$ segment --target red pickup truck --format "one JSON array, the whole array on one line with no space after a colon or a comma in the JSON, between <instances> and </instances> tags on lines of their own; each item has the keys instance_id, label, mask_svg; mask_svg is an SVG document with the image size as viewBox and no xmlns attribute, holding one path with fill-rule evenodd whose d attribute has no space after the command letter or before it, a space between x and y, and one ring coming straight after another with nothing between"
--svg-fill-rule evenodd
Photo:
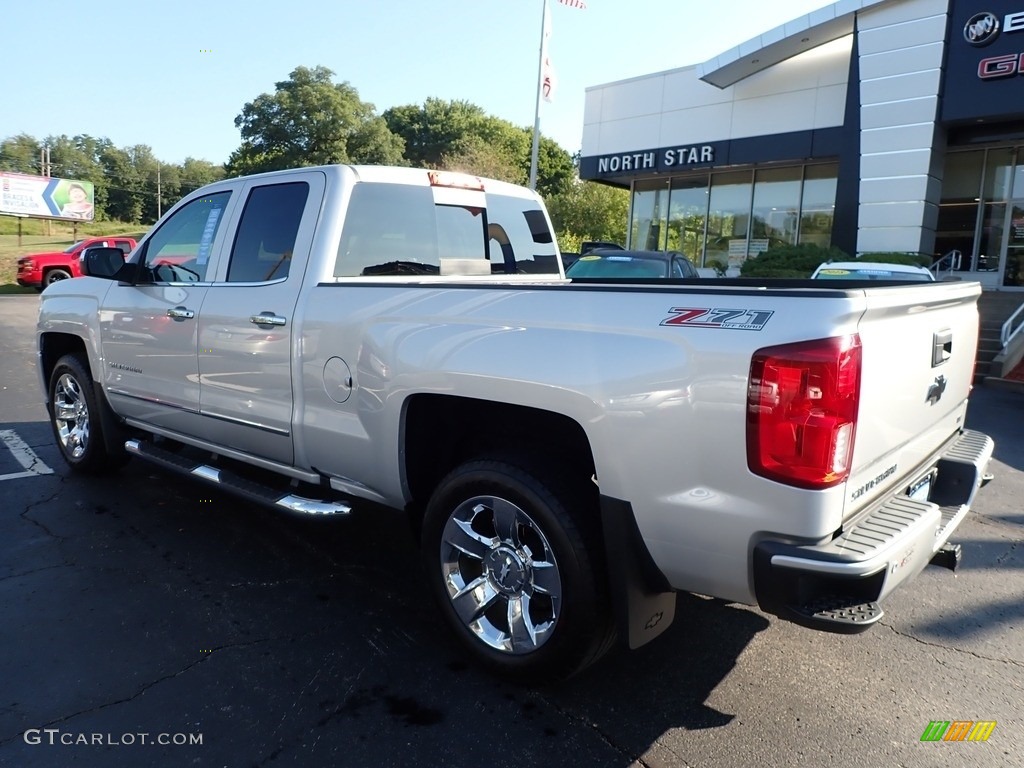
<instances>
[{"instance_id":1,"label":"red pickup truck","mask_svg":"<svg viewBox=\"0 0 1024 768\"><path fill-rule=\"evenodd\" d=\"M49 252L25 255L18 259L17 281L20 286L33 287L41 291L47 286L56 281L82 276L79 264L79 257L86 248L97 246L114 247L123 251L126 255L134 249L137 243L134 239L120 236L104 236L84 239L75 243L62 252Z\"/></svg>"}]
</instances>

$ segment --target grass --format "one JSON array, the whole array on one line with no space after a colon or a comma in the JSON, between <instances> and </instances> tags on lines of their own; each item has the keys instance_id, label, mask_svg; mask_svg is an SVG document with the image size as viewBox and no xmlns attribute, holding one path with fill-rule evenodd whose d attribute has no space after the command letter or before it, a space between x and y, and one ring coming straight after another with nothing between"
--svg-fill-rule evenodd
<instances>
[{"instance_id":1,"label":"grass","mask_svg":"<svg viewBox=\"0 0 1024 768\"><path fill-rule=\"evenodd\" d=\"M63 250L76 241L76 231L71 223L26 218L22 222L22 236L19 244L17 220L13 217L0 216L0 294L35 293L34 289L22 288L16 284L17 258L25 254ZM124 235L139 240L148 229L143 225L114 222L99 222L79 225L77 229L77 239L94 236L109 235Z\"/></svg>"}]
</instances>

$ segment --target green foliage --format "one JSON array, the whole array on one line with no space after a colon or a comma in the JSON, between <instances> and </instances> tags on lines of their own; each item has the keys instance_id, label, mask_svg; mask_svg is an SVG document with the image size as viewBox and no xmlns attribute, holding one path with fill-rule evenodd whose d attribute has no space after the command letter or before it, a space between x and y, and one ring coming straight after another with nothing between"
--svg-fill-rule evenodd
<instances>
[{"instance_id":1,"label":"green foliage","mask_svg":"<svg viewBox=\"0 0 1024 768\"><path fill-rule=\"evenodd\" d=\"M719 259L710 259L705 262L705 266L714 270L717 276L721 278L726 276L728 268L727 262Z\"/></svg>"},{"instance_id":2,"label":"green foliage","mask_svg":"<svg viewBox=\"0 0 1024 768\"><path fill-rule=\"evenodd\" d=\"M562 250L578 252L580 243L585 240L593 240L625 243L629 198L629 191L594 182L576 180L565 188L545 199ZM567 247L569 242L577 243L574 248Z\"/></svg>"},{"instance_id":3,"label":"green foliage","mask_svg":"<svg viewBox=\"0 0 1024 768\"><path fill-rule=\"evenodd\" d=\"M579 235L569 232L557 235L557 239L559 250L563 253L572 253L579 254L582 249L582 243L584 239Z\"/></svg>"},{"instance_id":4,"label":"green foliage","mask_svg":"<svg viewBox=\"0 0 1024 768\"><path fill-rule=\"evenodd\" d=\"M827 248L812 244L802 244L800 245L788 245L771 248L756 257L748 258L741 267L741 276L745 277L804 278L809 277L817 266L826 261L849 260L849 256L835 246Z\"/></svg>"},{"instance_id":5,"label":"green foliage","mask_svg":"<svg viewBox=\"0 0 1024 768\"><path fill-rule=\"evenodd\" d=\"M857 260L868 262L874 262L911 265L919 266L930 267L932 263L932 257L925 255L902 252L867 252L859 255Z\"/></svg>"},{"instance_id":6,"label":"green foliage","mask_svg":"<svg viewBox=\"0 0 1024 768\"><path fill-rule=\"evenodd\" d=\"M40 174L40 144L35 138L23 133L0 141L0 170L35 175Z\"/></svg>"},{"instance_id":7,"label":"green foliage","mask_svg":"<svg viewBox=\"0 0 1024 768\"><path fill-rule=\"evenodd\" d=\"M479 107L464 101L447 101L429 97L422 106L408 105L388 109L382 115L389 129L405 141L405 159L411 166L457 170L524 185L528 183L532 152L532 130L516 126L510 122L487 114ZM543 195L551 195L569 187L575 175L572 156L552 140L542 136L539 144L537 190Z\"/></svg>"},{"instance_id":8,"label":"green foliage","mask_svg":"<svg viewBox=\"0 0 1024 768\"><path fill-rule=\"evenodd\" d=\"M231 176L303 166L339 163L402 163L402 142L380 120L373 105L361 100L356 89L347 82L333 83L333 70L320 66L311 69L300 66L291 72L288 80L276 82L274 94L264 93L244 106L234 122L241 133L243 143L228 159L227 172Z\"/></svg>"},{"instance_id":9,"label":"green foliage","mask_svg":"<svg viewBox=\"0 0 1024 768\"><path fill-rule=\"evenodd\" d=\"M49 146L51 174L58 177L93 182L95 192L95 222L118 221L134 224L154 221L185 194L224 177L224 167L204 160L188 158L180 165L160 162L147 144L118 148L108 138L98 138L87 135L65 136L48 136L40 141L25 133L0 141L0 169L35 175L40 175L40 147ZM79 224L79 232L88 225ZM159 209L157 198L158 187L160 194Z\"/></svg>"}]
</instances>

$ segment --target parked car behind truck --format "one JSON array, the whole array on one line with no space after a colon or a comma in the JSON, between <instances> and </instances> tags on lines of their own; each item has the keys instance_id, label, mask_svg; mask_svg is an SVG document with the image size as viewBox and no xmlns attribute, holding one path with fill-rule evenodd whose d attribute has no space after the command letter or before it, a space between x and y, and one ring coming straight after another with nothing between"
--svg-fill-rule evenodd
<instances>
[{"instance_id":1,"label":"parked car behind truck","mask_svg":"<svg viewBox=\"0 0 1024 768\"><path fill-rule=\"evenodd\" d=\"M81 255L86 249L94 247L111 247L119 249L125 254L130 253L137 244L134 239L120 236L103 236L83 239L74 243L63 251L30 254L17 258L17 281L20 286L36 288L41 291L49 285L57 281L82 276L79 264Z\"/></svg>"},{"instance_id":2,"label":"parked car behind truck","mask_svg":"<svg viewBox=\"0 0 1024 768\"><path fill-rule=\"evenodd\" d=\"M104 473L134 455L256 501L299 514L342 514L368 501L405 509L419 533L424 571L447 625L473 658L502 674L541 681L572 674L596 660L620 637L633 648L653 639L673 621L676 589L757 605L785 619L826 631L862 632L882 617L881 601L933 561L955 566L956 552L948 543L982 485L993 441L963 427L978 331L977 283L886 284L862 282L711 280L704 282L566 280L545 206L534 192L502 182L408 168L328 166L219 181L184 198L150 231L128 261L109 247L88 252L85 278L54 285L42 295L37 335L39 371L56 442L72 470Z\"/></svg>"}]
</instances>

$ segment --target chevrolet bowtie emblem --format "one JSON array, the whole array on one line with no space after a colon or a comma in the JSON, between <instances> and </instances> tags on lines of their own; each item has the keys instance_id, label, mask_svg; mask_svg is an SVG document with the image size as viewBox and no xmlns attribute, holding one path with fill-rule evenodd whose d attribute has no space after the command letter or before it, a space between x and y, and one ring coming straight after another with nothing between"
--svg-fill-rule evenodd
<instances>
[{"instance_id":1,"label":"chevrolet bowtie emblem","mask_svg":"<svg viewBox=\"0 0 1024 768\"><path fill-rule=\"evenodd\" d=\"M934 404L940 400L947 386L947 379L941 375L936 378L934 382L929 388L927 396L927 402Z\"/></svg>"}]
</instances>

